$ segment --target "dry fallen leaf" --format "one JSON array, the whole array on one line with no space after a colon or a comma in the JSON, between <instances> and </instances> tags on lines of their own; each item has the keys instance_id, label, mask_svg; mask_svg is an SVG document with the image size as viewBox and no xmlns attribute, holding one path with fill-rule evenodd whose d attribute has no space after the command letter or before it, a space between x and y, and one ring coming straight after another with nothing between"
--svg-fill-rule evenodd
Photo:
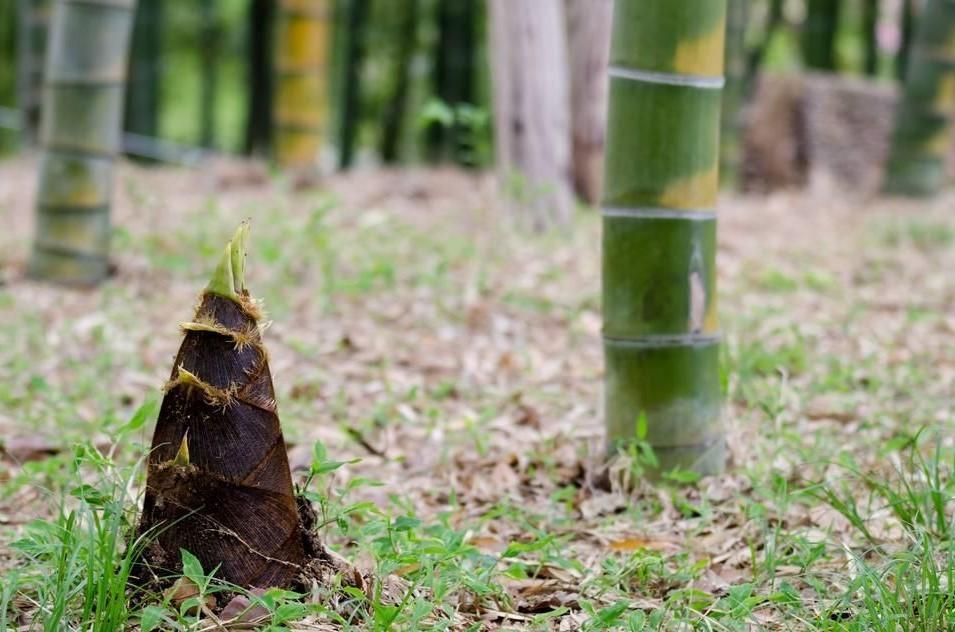
<instances>
[{"instance_id":1,"label":"dry fallen leaf","mask_svg":"<svg viewBox=\"0 0 955 632\"><path fill-rule=\"evenodd\" d=\"M846 533L851 529L851 525L846 517L830 506L826 505L818 505L811 508L809 512L810 518L815 525L824 529L830 529L836 533Z\"/></svg>"},{"instance_id":2,"label":"dry fallen leaf","mask_svg":"<svg viewBox=\"0 0 955 632\"><path fill-rule=\"evenodd\" d=\"M200 591L197 585L190 579L186 577L179 577L172 586L164 591L163 595L174 607L179 608L187 601L200 595ZM199 606L202 609L211 609L217 604L214 595L206 595Z\"/></svg>"},{"instance_id":3,"label":"dry fallen leaf","mask_svg":"<svg viewBox=\"0 0 955 632\"><path fill-rule=\"evenodd\" d=\"M412 573L420 569L421 565L417 563L413 563L398 568L393 572L398 576L402 577Z\"/></svg>"},{"instance_id":4,"label":"dry fallen leaf","mask_svg":"<svg viewBox=\"0 0 955 632\"><path fill-rule=\"evenodd\" d=\"M219 618L231 629L241 630L246 629L252 629L269 617L269 611L259 602L254 603L247 595L235 595L228 603L219 614ZM253 589L251 594L259 596L266 592L261 589Z\"/></svg>"},{"instance_id":5,"label":"dry fallen leaf","mask_svg":"<svg viewBox=\"0 0 955 632\"><path fill-rule=\"evenodd\" d=\"M491 536L480 535L472 537L467 540L468 543L485 552L499 553L507 548L507 544L501 540Z\"/></svg>"},{"instance_id":6,"label":"dry fallen leaf","mask_svg":"<svg viewBox=\"0 0 955 632\"><path fill-rule=\"evenodd\" d=\"M2 453L15 462L24 462L41 460L56 455L63 448L44 437L34 435L32 436L16 436L5 439L2 444Z\"/></svg>"},{"instance_id":7,"label":"dry fallen leaf","mask_svg":"<svg viewBox=\"0 0 955 632\"><path fill-rule=\"evenodd\" d=\"M37 435L26 435L9 437L0 442L0 454L16 463L42 460L70 450L71 446L55 442L49 438ZM108 437L100 435L93 438L93 447L102 452L108 451L112 444Z\"/></svg>"},{"instance_id":8,"label":"dry fallen leaf","mask_svg":"<svg viewBox=\"0 0 955 632\"><path fill-rule=\"evenodd\" d=\"M809 419L814 421L825 420L831 420L846 423L854 420L858 417L856 411L851 409L847 409L846 405L837 397L830 394L818 396L812 399L809 403L806 410L806 414Z\"/></svg>"},{"instance_id":9,"label":"dry fallen leaf","mask_svg":"<svg viewBox=\"0 0 955 632\"><path fill-rule=\"evenodd\" d=\"M580 512L585 519L589 520L599 516L614 514L627 507L628 500L624 495L617 493L598 493L582 501L579 506Z\"/></svg>"},{"instance_id":10,"label":"dry fallen leaf","mask_svg":"<svg viewBox=\"0 0 955 632\"><path fill-rule=\"evenodd\" d=\"M654 540L638 537L631 537L610 542L608 546L611 551L633 551L645 549L660 550L674 549L678 548L674 543L658 540Z\"/></svg>"}]
</instances>

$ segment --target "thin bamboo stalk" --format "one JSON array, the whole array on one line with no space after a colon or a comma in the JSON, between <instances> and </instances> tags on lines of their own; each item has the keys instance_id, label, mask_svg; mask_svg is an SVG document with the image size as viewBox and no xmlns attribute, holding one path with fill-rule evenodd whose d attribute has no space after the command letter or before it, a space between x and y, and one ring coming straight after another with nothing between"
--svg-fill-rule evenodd
<instances>
[{"instance_id":1,"label":"thin bamboo stalk","mask_svg":"<svg viewBox=\"0 0 955 632\"><path fill-rule=\"evenodd\" d=\"M333 6L326 0L280 0L276 39L274 123L274 157L278 164L289 167L301 167L315 163L324 140L329 98L327 77Z\"/></svg>"},{"instance_id":2,"label":"thin bamboo stalk","mask_svg":"<svg viewBox=\"0 0 955 632\"><path fill-rule=\"evenodd\" d=\"M807 66L812 69L826 71L834 71L836 67L836 37L838 32L840 8L842 0L807 0L806 7L807 15L802 34L803 57Z\"/></svg>"},{"instance_id":3,"label":"thin bamboo stalk","mask_svg":"<svg viewBox=\"0 0 955 632\"><path fill-rule=\"evenodd\" d=\"M606 70L609 57L609 37L613 6L613 0L565 0L571 89L572 166L574 186L578 196L589 205L598 205L601 197L608 89Z\"/></svg>"},{"instance_id":4,"label":"thin bamboo stalk","mask_svg":"<svg viewBox=\"0 0 955 632\"><path fill-rule=\"evenodd\" d=\"M866 75L875 77L878 73L879 64L878 27L881 7L880 0L864 0L862 10L862 32L864 52L864 64L863 69Z\"/></svg>"},{"instance_id":5,"label":"thin bamboo stalk","mask_svg":"<svg viewBox=\"0 0 955 632\"><path fill-rule=\"evenodd\" d=\"M243 587L289 587L306 564L306 533L300 521L267 356L260 334L258 306L246 288L244 273L248 224L243 224L225 250L213 277L202 295L193 320L182 325L184 336L165 391L149 454L145 497L138 533L151 539L142 566L135 573L141 584L154 573L161 577L181 572L180 549L189 550L208 569L217 568L218 578Z\"/></svg>"},{"instance_id":6,"label":"thin bamboo stalk","mask_svg":"<svg viewBox=\"0 0 955 632\"><path fill-rule=\"evenodd\" d=\"M219 76L218 68L219 60L221 29L217 13L217 0L202 0L200 4L200 58L202 69L200 91L200 137L199 144L205 148L214 148L216 143L216 119Z\"/></svg>"},{"instance_id":7,"label":"thin bamboo stalk","mask_svg":"<svg viewBox=\"0 0 955 632\"><path fill-rule=\"evenodd\" d=\"M432 80L434 93L440 100L452 107L477 103L476 83L478 32L481 10L476 0L438 0L436 8L437 37L434 43ZM451 160L463 165L469 165L469 150L465 132L456 121L451 127L432 122L427 131L428 157L432 162Z\"/></svg>"},{"instance_id":8,"label":"thin bamboo stalk","mask_svg":"<svg viewBox=\"0 0 955 632\"><path fill-rule=\"evenodd\" d=\"M4 154L16 145L18 134L11 131L19 130L22 120L19 111L9 106L16 102L17 74L14 64L0 64L0 112L0 155ZM16 59L16 51L17 37L16 33L17 21L17 6L11 2L0 3L0 58L11 60Z\"/></svg>"},{"instance_id":9,"label":"thin bamboo stalk","mask_svg":"<svg viewBox=\"0 0 955 632\"><path fill-rule=\"evenodd\" d=\"M785 24L784 5L783 0L769 0L769 5L766 9L766 15L763 23L761 36L757 44L747 52L743 79L742 91L745 99L754 92L756 80L762 66L768 48L776 33Z\"/></svg>"},{"instance_id":10,"label":"thin bamboo stalk","mask_svg":"<svg viewBox=\"0 0 955 632\"><path fill-rule=\"evenodd\" d=\"M491 0L488 5L492 70L492 94L496 164L502 186L513 192L511 206L525 224L539 231L567 225L572 218L574 201L572 181L570 79L566 32L565 8L563 0L540 0L536 2L514 2L510 0Z\"/></svg>"},{"instance_id":11,"label":"thin bamboo stalk","mask_svg":"<svg viewBox=\"0 0 955 632\"><path fill-rule=\"evenodd\" d=\"M708 473L722 469L725 458L725 441L720 412L721 405L715 263L720 119L726 11L726 0L617 0L614 13L610 69L610 92L603 206L603 297L606 374L605 409L608 442L611 450L643 438L653 447L662 471L678 467Z\"/></svg>"},{"instance_id":12,"label":"thin bamboo stalk","mask_svg":"<svg viewBox=\"0 0 955 632\"><path fill-rule=\"evenodd\" d=\"M721 122L721 160L720 171L722 183L729 188L735 188L738 183L741 153L740 140L741 115L745 99L745 88L746 58L745 39L749 15L749 0L728 0L725 54L726 80L723 96Z\"/></svg>"},{"instance_id":13,"label":"thin bamboo stalk","mask_svg":"<svg viewBox=\"0 0 955 632\"><path fill-rule=\"evenodd\" d=\"M125 99L124 130L140 136L155 137L159 135L160 98L163 72L162 37L164 10L163 0L139 0L134 21Z\"/></svg>"},{"instance_id":14,"label":"thin bamboo stalk","mask_svg":"<svg viewBox=\"0 0 955 632\"><path fill-rule=\"evenodd\" d=\"M342 27L346 32L343 47L342 72L343 84L339 95L340 107L339 169L348 169L354 164L359 124L361 119L362 102L361 77L367 47L366 38L367 24L371 6L369 0L343 0L342 13Z\"/></svg>"},{"instance_id":15,"label":"thin bamboo stalk","mask_svg":"<svg viewBox=\"0 0 955 632\"><path fill-rule=\"evenodd\" d=\"M400 19L396 34L398 41L394 57L393 80L389 101L384 108L381 143L381 156L383 163L398 163L400 143L402 139L412 77L412 61L417 43L419 2L415 0L403 0L396 4Z\"/></svg>"},{"instance_id":16,"label":"thin bamboo stalk","mask_svg":"<svg viewBox=\"0 0 955 632\"><path fill-rule=\"evenodd\" d=\"M273 81L272 73L274 8L271 0L251 0L247 17L248 47L247 76L247 113L245 131L244 150L246 154L268 154L271 143L272 129L271 130Z\"/></svg>"},{"instance_id":17,"label":"thin bamboo stalk","mask_svg":"<svg viewBox=\"0 0 955 632\"><path fill-rule=\"evenodd\" d=\"M18 104L21 114L20 130L22 144L34 145L37 140L40 120L44 66L53 4L52 0L19 0L17 5L18 15L18 48L17 52Z\"/></svg>"},{"instance_id":18,"label":"thin bamboo stalk","mask_svg":"<svg viewBox=\"0 0 955 632\"><path fill-rule=\"evenodd\" d=\"M929 0L919 19L905 80L902 98L897 110L893 142L886 175L885 190L891 193L913 196L930 196L936 194L945 183L945 161L955 105L955 0Z\"/></svg>"},{"instance_id":19,"label":"thin bamboo stalk","mask_svg":"<svg viewBox=\"0 0 955 632\"><path fill-rule=\"evenodd\" d=\"M41 138L43 149L37 198L37 222L29 271L34 277L65 283L92 284L107 276L114 157L120 147L127 54L136 0L58 0L54 12L47 60Z\"/></svg>"},{"instance_id":20,"label":"thin bamboo stalk","mask_svg":"<svg viewBox=\"0 0 955 632\"><path fill-rule=\"evenodd\" d=\"M913 5L913 0L902 0L900 33L901 39L899 50L897 54L895 70L896 76L900 81L904 81L910 53L914 36L915 24L915 11Z\"/></svg>"}]
</instances>

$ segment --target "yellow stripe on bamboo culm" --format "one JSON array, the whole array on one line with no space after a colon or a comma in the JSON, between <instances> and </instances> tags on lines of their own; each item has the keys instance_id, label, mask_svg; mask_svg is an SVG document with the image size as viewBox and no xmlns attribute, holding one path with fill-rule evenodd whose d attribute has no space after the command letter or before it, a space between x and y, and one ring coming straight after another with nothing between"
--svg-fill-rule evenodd
<instances>
[{"instance_id":1,"label":"yellow stripe on bamboo culm","mask_svg":"<svg viewBox=\"0 0 955 632\"><path fill-rule=\"evenodd\" d=\"M951 143L949 126L944 126L935 135L928 137L922 145L926 154L933 156L944 156L947 152Z\"/></svg>"},{"instance_id":2,"label":"yellow stripe on bamboo culm","mask_svg":"<svg viewBox=\"0 0 955 632\"><path fill-rule=\"evenodd\" d=\"M941 114L949 115L955 107L955 69L949 71L939 79L936 94L932 104L933 110Z\"/></svg>"},{"instance_id":3,"label":"yellow stripe on bamboo culm","mask_svg":"<svg viewBox=\"0 0 955 632\"><path fill-rule=\"evenodd\" d=\"M282 12L302 14L324 19L332 19L332 6L330 0L281 0L280 4Z\"/></svg>"},{"instance_id":4,"label":"yellow stripe on bamboo culm","mask_svg":"<svg viewBox=\"0 0 955 632\"><path fill-rule=\"evenodd\" d=\"M724 61L725 31L723 23L719 23L709 32L704 34L697 38L686 40L678 44L675 54L673 68L678 73L700 76L722 76L724 71Z\"/></svg>"},{"instance_id":5,"label":"yellow stripe on bamboo culm","mask_svg":"<svg viewBox=\"0 0 955 632\"><path fill-rule=\"evenodd\" d=\"M710 297L708 308L705 315L702 332L705 333L718 333L719 329L718 306L718 295Z\"/></svg>"},{"instance_id":6,"label":"yellow stripe on bamboo culm","mask_svg":"<svg viewBox=\"0 0 955 632\"><path fill-rule=\"evenodd\" d=\"M327 21L322 18L293 17L287 19L284 30L285 43L281 51L280 64L280 71L299 70L313 70L324 67L327 63L330 52L328 44L331 29Z\"/></svg>"},{"instance_id":7,"label":"yellow stripe on bamboo culm","mask_svg":"<svg viewBox=\"0 0 955 632\"><path fill-rule=\"evenodd\" d=\"M685 209L694 209L709 208L715 205L719 189L719 182L718 165L714 165L711 169L695 174L677 179L663 189L660 195L660 205L666 208Z\"/></svg>"}]
</instances>

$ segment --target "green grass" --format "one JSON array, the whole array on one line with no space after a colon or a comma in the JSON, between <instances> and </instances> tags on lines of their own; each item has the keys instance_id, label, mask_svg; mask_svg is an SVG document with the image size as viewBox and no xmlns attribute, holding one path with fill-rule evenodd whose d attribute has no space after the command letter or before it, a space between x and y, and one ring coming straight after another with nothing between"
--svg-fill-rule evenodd
<instances>
[{"instance_id":1,"label":"green grass","mask_svg":"<svg viewBox=\"0 0 955 632\"><path fill-rule=\"evenodd\" d=\"M647 453L636 449L609 474L609 492L598 483L600 369L597 217L582 212L572 233L533 237L485 211L394 198L357 208L348 191L290 194L278 178L259 191L188 197L154 187L147 173L131 172L121 180L137 216L163 217L162 223L120 223L113 243L121 274L95 293L64 292L15 280L0 291L0 423L14 435L38 435L64 449L55 456L22 464L0 463L0 630L210 629L197 603L236 591L186 557L185 573L199 593L183 604L157 593L130 602L126 587L143 473L140 464L179 333L222 242L242 217L254 218L248 276L274 324L266 332L286 439L308 455L295 481L316 507L325 543L367 573L364 591L341 578L299 593L276 591L248 596L273 630L307 629L313 623L348 630L749 630L951 630L953 465L950 391L952 333L947 327L946 300L955 290L946 272L955 261L951 221L878 219L840 237L879 250L848 261L794 236L791 247L769 253L754 234L752 251L727 255L743 274L723 279L724 349L722 371L736 460L730 473L709 480L680 475L653 489L639 480Z\"/></svg>"},{"instance_id":2,"label":"green grass","mask_svg":"<svg viewBox=\"0 0 955 632\"><path fill-rule=\"evenodd\" d=\"M52 518L35 520L26 525L24 534L11 545L24 562L10 577L10 585L4 589L4 602L0 617L0 629L8 629L11 597L15 592L25 596L35 608L32 624L37 629L56 630L80 627L99 632L121 629L128 621L130 614L127 598L127 583L140 543L129 540L135 512L127 490L137 468L118 469L112 461L90 444L77 445L73 460L66 473L77 478L85 468L95 473L95 484L79 484L55 497L56 511Z\"/></svg>"},{"instance_id":3,"label":"green grass","mask_svg":"<svg viewBox=\"0 0 955 632\"><path fill-rule=\"evenodd\" d=\"M872 230L876 239L883 245L892 248L897 247L907 242L912 244L920 251L928 253L944 249L951 245L955 237L955 229L947 223L922 219L906 219L887 221L875 222Z\"/></svg>"}]
</instances>

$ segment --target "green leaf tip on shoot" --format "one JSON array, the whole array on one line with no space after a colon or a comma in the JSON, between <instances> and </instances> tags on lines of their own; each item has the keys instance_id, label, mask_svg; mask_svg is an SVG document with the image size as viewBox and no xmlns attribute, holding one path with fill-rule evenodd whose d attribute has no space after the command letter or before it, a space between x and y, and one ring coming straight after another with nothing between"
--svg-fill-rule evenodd
<instances>
[{"instance_id":1,"label":"green leaf tip on shoot","mask_svg":"<svg viewBox=\"0 0 955 632\"><path fill-rule=\"evenodd\" d=\"M236 302L241 302L241 296L246 293L245 280L245 261L250 224L247 219L240 224L233 237L227 245L208 285L205 291L228 298Z\"/></svg>"},{"instance_id":2,"label":"green leaf tip on shoot","mask_svg":"<svg viewBox=\"0 0 955 632\"><path fill-rule=\"evenodd\" d=\"M188 431L184 435L179 448L173 462L177 466L188 466L190 463L190 459L188 443Z\"/></svg>"}]
</instances>

